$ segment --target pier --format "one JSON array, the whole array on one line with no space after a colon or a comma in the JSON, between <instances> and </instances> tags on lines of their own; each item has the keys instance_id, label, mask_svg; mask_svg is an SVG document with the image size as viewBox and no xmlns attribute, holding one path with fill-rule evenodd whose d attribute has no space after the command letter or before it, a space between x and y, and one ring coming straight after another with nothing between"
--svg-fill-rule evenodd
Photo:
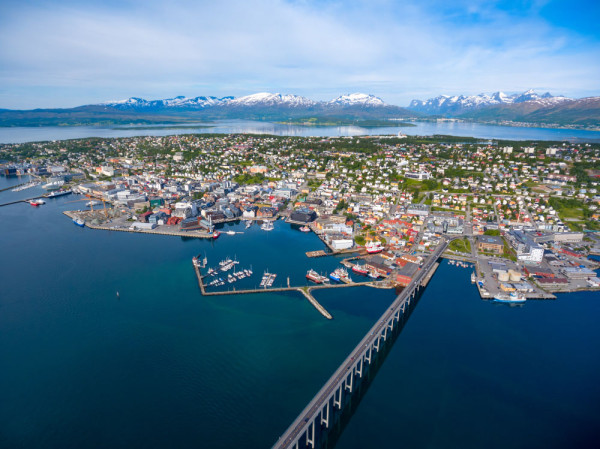
<instances>
[{"instance_id":1,"label":"pier","mask_svg":"<svg viewBox=\"0 0 600 449\"><path fill-rule=\"evenodd\" d=\"M333 317L316 299L312 294L312 290L326 289L345 288L362 286L366 286L380 288L390 288L388 285L377 285L382 283L369 281L363 282L354 282L343 284L326 284L310 286L271 287L237 290L236 289L223 291L207 292L204 283L204 277L201 273L199 267L194 264L194 268L197 278L200 291L203 296L222 296L242 294L270 293L295 291L301 293L326 319L333 319Z\"/></svg>"},{"instance_id":2,"label":"pier","mask_svg":"<svg viewBox=\"0 0 600 449\"><path fill-rule=\"evenodd\" d=\"M422 267L418 274L394 301L348 356L325 384L278 440L272 448L280 449L309 447L316 449L317 439L322 430L328 430L333 424L333 416L336 410L342 410L345 397L352 395L363 376L386 340L391 336L391 332L398 326L407 313L410 305L426 278L431 276L435 270L437 260L447 247L450 241L443 239Z\"/></svg>"}]
</instances>

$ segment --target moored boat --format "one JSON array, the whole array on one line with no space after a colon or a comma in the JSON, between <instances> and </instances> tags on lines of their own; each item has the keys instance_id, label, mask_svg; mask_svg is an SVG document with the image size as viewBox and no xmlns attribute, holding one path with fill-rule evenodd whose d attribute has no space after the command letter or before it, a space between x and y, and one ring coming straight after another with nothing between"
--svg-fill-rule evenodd
<instances>
[{"instance_id":1,"label":"moored boat","mask_svg":"<svg viewBox=\"0 0 600 449\"><path fill-rule=\"evenodd\" d=\"M73 221L77 226L84 227L85 225L85 221L83 219L79 218L74 218Z\"/></svg>"},{"instance_id":2,"label":"moored boat","mask_svg":"<svg viewBox=\"0 0 600 449\"><path fill-rule=\"evenodd\" d=\"M298 229L302 232L310 232L310 228L307 226L303 226Z\"/></svg>"},{"instance_id":3,"label":"moored boat","mask_svg":"<svg viewBox=\"0 0 600 449\"><path fill-rule=\"evenodd\" d=\"M57 190L50 192L47 196L47 198L53 198L70 194L72 193L72 190Z\"/></svg>"},{"instance_id":4,"label":"moored boat","mask_svg":"<svg viewBox=\"0 0 600 449\"><path fill-rule=\"evenodd\" d=\"M261 225L261 229L265 231L270 231L274 229L274 226L272 222L270 221L266 221Z\"/></svg>"},{"instance_id":5,"label":"moored boat","mask_svg":"<svg viewBox=\"0 0 600 449\"><path fill-rule=\"evenodd\" d=\"M306 277L307 279L318 284L321 284L329 280L326 277L319 274L315 271L311 269L307 272Z\"/></svg>"},{"instance_id":6,"label":"moored boat","mask_svg":"<svg viewBox=\"0 0 600 449\"><path fill-rule=\"evenodd\" d=\"M335 269L331 274L330 272L329 278L336 282L339 282L350 283L351 281L345 268L340 267L340 268Z\"/></svg>"},{"instance_id":7,"label":"moored boat","mask_svg":"<svg viewBox=\"0 0 600 449\"><path fill-rule=\"evenodd\" d=\"M524 295L519 294L515 292L511 292L509 295L503 294L502 293L495 295L493 300L494 302L505 303L525 303L526 299Z\"/></svg>"},{"instance_id":8,"label":"moored boat","mask_svg":"<svg viewBox=\"0 0 600 449\"><path fill-rule=\"evenodd\" d=\"M384 248L379 241L370 241L372 242L368 242L365 246L366 251L370 254L373 254L378 253L384 250Z\"/></svg>"},{"instance_id":9,"label":"moored boat","mask_svg":"<svg viewBox=\"0 0 600 449\"><path fill-rule=\"evenodd\" d=\"M369 272L368 271L365 265L362 265L356 264L352 266L352 271L358 274L363 275L368 275Z\"/></svg>"},{"instance_id":10,"label":"moored boat","mask_svg":"<svg viewBox=\"0 0 600 449\"><path fill-rule=\"evenodd\" d=\"M214 233L213 231L212 237L213 239L217 239L220 235L220 232L219 231L215 231Z\"/></svg>"}]
</instances>

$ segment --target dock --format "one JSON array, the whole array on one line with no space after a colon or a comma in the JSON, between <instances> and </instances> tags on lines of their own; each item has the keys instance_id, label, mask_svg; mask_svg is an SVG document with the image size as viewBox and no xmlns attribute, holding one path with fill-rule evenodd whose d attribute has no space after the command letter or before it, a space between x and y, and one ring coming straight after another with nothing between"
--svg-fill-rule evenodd
<instances>
[{"instance_id":1,"label":"dock","mask_svg":"<svg viewBox=\"0 0 600 449\"><path fill-rule=\"evenodd\" d=\"M132 229L128 227L109 226L100 224L96 225L90 223L89 220L86 220L85 226L91 229L100 230L146 234L156 235L175 236L194 238L199 238L212 239L213 237L212 233L209 233L195 230L189 231L181 231L176 226L162 225L157 228L144 230L136 229ZM70 211L64 211L63 214L72 219L77 218L85 218L82 213Z\"/></svg>"},{"instance_id":2,"label":"dock","mask_svg":"<svg viewBox=\"0 0 600 449\"><path fill-rule=\"evenodd\" d=\"M362 286L366 286L378 288L390 288L390 286L384 285L378 285L382 283L369 281L365 282L354 282L343 284L328 284L309 286L274 287L250 289L236 290L237 289L223 291L207 292L204 283L204 277L201 273L199 267L194 264L194 268L197 278L200 291L203 296L224 296L240 294L272 293L296 291L302 294L321 315L330 320L334 318L316 299L312 294L312 290L339 288L345 288Z\"/></svg>"},{"instance_id":3,"label":"dock","mask_svg":"<svg viewBox=\"0 0 600 449\"><path fill-rule=\"evenodd\" d=\"M318 250L316 251L310 251L306 252L306 256L310 258L314 258L327 256L327 253L323 250Z\"/></svg>"}]
</instances>

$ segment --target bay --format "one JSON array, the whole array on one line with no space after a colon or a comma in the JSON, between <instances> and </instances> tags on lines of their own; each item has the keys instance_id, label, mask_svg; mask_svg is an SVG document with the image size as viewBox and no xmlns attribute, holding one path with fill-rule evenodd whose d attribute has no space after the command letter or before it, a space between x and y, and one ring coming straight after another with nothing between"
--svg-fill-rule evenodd
<instances>
[{"instance_id":1,"label":"bay","mask_svg":"<svg viewBox=\"0 0 600 449\"><path fill-rule=\"evenodd\" d=\"M558 141L587 142L600 142L600 131L526 127L514 127L462 122L426 122L416 121L412 127L373 127L365 128L358 126L309 126L289 125L270 122L243 120L219 120L209 123L198 123L196 127L182 128L180 124L170 129L165 123L153 126L135 127L120 126L116 127L84 126L12 127L0 127L0 143L16 143L96 137L107 138L116 137L157 136L191 134L222 133L226 134L235 133L263 134L304 137L313 136L330 137L341 136L380 135L395 135L399 134L428 136L433 135L446 135L472 137L486 139Z\"/></svg>"},{"instance_id":2,"label":"bay","mask_svg":"<svg viewBox=\"0 0 600 449\"><path fill-rule=\"evenodd\" d=\"M394 298L392 291L363 288L320 291L315 296L335 317L328 322L300 294L263 294L215 297L201 297L191 263L192 256L205 253L211 266L227 256L236 256L242 266L252 265L257 279L265 268L278 273L278 283L301 283L308 266L324 273L338 265L334 258L307 259L303 251L323 248L316 235L303 233L279 220L274 231L246 230L239 223L227 228L245 233L212 241L91 230L75 226L61 211L79 208L75 196L47 200L39 209L22 203L0 208L0 361L0 447L43 448L270 447ZM592 447L598 436L597 418L600 414L600 329L596 322L600 312L599 294L586 292L558 296L556 301L529 301L522 307L499 306L480 300L469 280L470 271L443 263L426 290L336 446L340 448L388 447ZM0 188L16 183L14 178L0 178ZM17 193L0 191L1 204Z\"/></svg>"}]
</instances>

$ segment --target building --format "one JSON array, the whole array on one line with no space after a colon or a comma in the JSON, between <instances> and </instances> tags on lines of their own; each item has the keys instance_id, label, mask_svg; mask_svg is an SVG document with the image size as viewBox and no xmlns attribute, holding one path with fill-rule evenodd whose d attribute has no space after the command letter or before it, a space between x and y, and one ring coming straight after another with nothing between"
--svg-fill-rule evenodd
<instances>
[{"instance_id":1,"label":"building","mask_svg":"<svg viewBox=\"0 0 600 449\"><path fill-rule=\"evenodd\" d=\"M412 280L416 275L419 269L419 266L410 262L408 262L396 272L396 282L401 286L405 287L409 285Z\"/></svg>"},{"instance_id":2,"label":"building","mask_svg":"<svg viewBox=\"0 0 600 449\"><path fill-rule=\"evenodd\" d=\"M316 218L316 213L309 209L299 209L293 212L292 212L290 216L290 220L298 222L306 223L314 221Z\"/></svg>"},{"instance_id":3,"label":"building","mask_svg":"<svg viewBox=\"0 0 600 449\"><path fill-rule=\"evenodd\" d=\"M595 277L596 273L592 270L581 266L579 267L565 267L560 270L567 278L572 279L587 279Z\"/></svg>"},{"instance_id":4,"label":"building","mask_svg":"<svg viewBox=\"0 0 600 449\"><path fill-rule=\"evenodd\" d=\"M365 265L368 270L372 272L376 273L381 276L388 276L391 272L391 267L385 264L385 259L378 255L374 255L365 260Z\"/></svg>"},{"instance_id":5,"label":"building","mask_svg":"<svg viewBox=\"0 0 600 449\"><path fill-rule=\"evenodd\" d=\"M481 236L477 236L477 250L480 252L499 254L503 254L504 244L502 238L498 236L479 235Z\"/></svg>"},{"instance_id":6,"label":"building","mask_svg":"<svg viewBox=\"0 0 600 449\"><path fill-rule=\"evenodd\" d=\"M544 249L538 244L528 235L522 231L515 230L510 232L517 254L517 259L525 263L541 263L543 259Z\"/></svg>"},{"instance_id":7,"label":"building","mask_svg":"<svg viewBox=\"0 0 600 449\"><path fill-rule=\"evenodd\" d=\"M566 232L562 233L558 233L554 234L554 241L556 242L560 242L577 243L582 241L584 236L582 232Z\"/></svg>"},{"instance_id":8,"label":"building","mask_svg":"<svg viewBox=\"0 0 600 449\"><path fill-rule=\"evenodd\" d=\"M333 249L337 251L342 250L348 249L352 248L354 244L354 240L352 238L348 238L340 236L335 236L330 239L330 244Z\"/></svg>"},{"instance_id":9,"label":"building","mask_svg":"<svg viewBox=\"0 0 600 449\"><path fill-rule=\"evenodd\" d=\"M428 216L430 212L430 209L428 205L422 204L411 204L406 208L406 213L409 215Z\"/></svg>"},{"instance_id":10,"label":"building","mask_svg":"<svg viewBox=\"0 0 600 449\"><path fill-rule=\"evenodd\" d=\"M407 178L419 180L427 180L431 178L431 174L430 173L421 171L422 172L409 172L405 173L405 177Z\"/></svg>"}]
</instances>

